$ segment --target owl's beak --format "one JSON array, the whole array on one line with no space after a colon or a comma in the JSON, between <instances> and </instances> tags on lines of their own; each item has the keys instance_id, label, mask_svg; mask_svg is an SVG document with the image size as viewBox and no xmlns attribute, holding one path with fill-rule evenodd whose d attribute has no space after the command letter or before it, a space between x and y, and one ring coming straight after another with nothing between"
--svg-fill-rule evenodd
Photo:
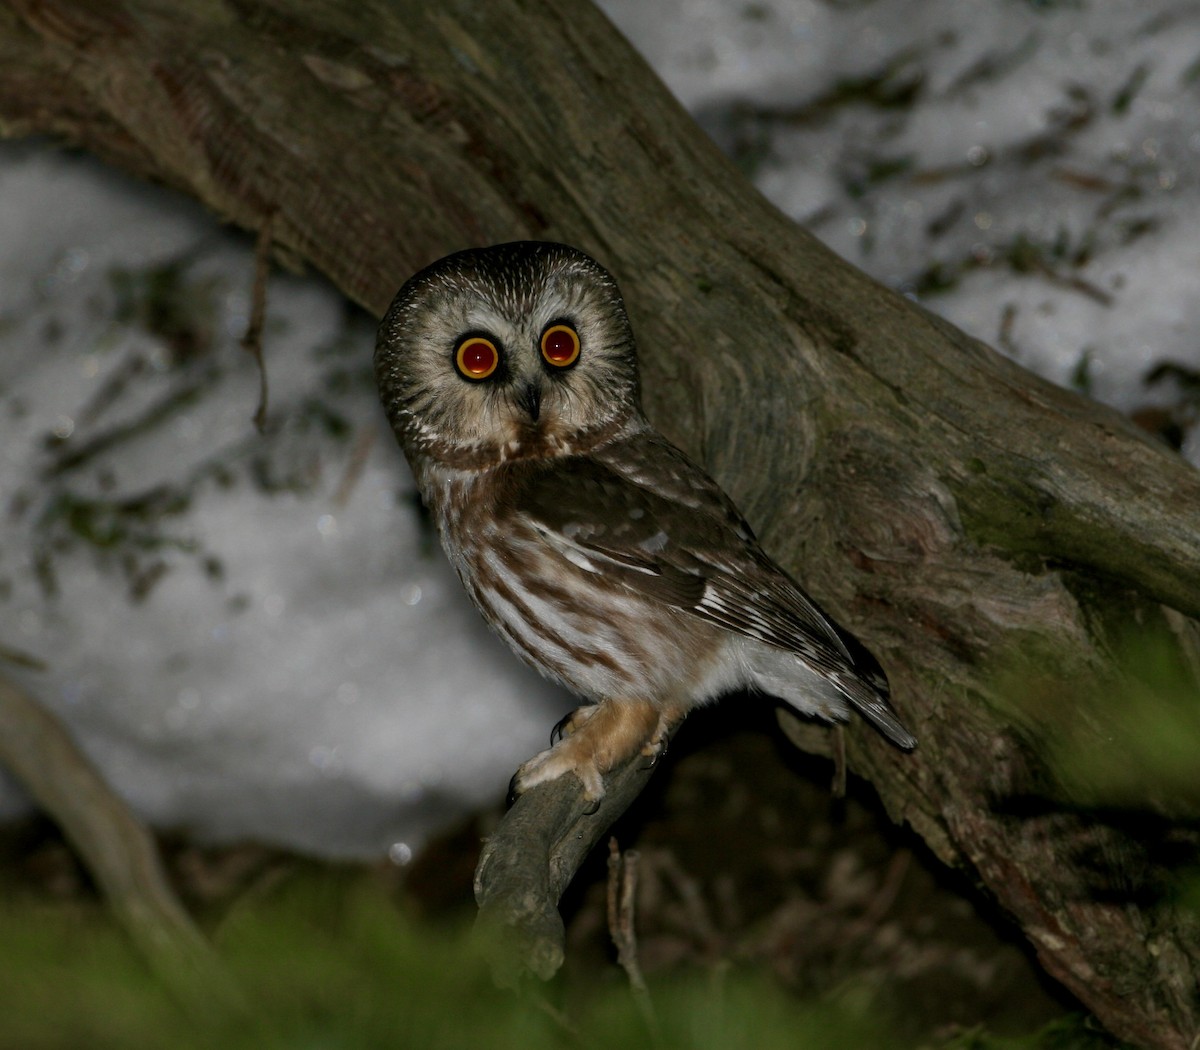
<instances>
[{"instance_id":1,"label":"owl's beak","mask_svg":"<svg viewBox=\"0 0 1200 1050\"><path fill-rule=\"evenodd\" d=\"M540 384L533 382L529 382L519 392L516 399L518 406L526 412L532 422L536 423L539 418L542 393Z\"/></svg>"}]
</instances>

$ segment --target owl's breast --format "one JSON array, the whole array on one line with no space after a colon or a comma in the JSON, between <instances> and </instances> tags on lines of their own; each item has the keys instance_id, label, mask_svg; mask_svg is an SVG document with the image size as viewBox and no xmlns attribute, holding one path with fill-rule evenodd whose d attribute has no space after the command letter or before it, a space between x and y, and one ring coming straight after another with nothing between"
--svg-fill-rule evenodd
<instances>
[{"instance_id":1,"label":"owl's breast","mask_svg":"<svg viewBox=\"0 0 1200 1050\"><path fill-rule=\"evenodd\" d=\"M621 586L563 559L559 553L545 548L536 536L510 533L466 554L464 584L483 615L526 663L575 692L594 700L622 697L674 700L691 693L696 668L707 662L704 644L698 635L712 633L689 622L674 610L654 606Z\"/></svg>"},{"instance_id":2,"label":"owl's breast","mask_svg":"<svg viewBox=\"0 0 1200 1050\"><path fill-rule=\"evenodd\" d=\"M580 695L593 700L627 697L677 704L703 688L726 659L727 637L707 624L629 590L620 580L574 563L546 541L520 512L506 505L503 484L495 488L487 477L475 477L448 485L431 501L442 543L465 588L487 622L527 664Z\"/></svg>"}]
</instances>

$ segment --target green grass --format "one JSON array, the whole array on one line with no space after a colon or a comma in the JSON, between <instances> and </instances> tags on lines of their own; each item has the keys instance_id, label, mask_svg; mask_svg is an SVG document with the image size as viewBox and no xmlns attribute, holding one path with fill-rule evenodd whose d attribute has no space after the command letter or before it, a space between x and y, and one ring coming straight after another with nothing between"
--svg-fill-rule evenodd
<instances>
[{"instance_id":1,"label":"green grass","mask_svg":"<svg viewBox=\"0 0 1200 1050\"><path fill-rule=\"evenodd\" d=\"M247 1003L245 1011L232 1013L199 996L187 1002L171 998L97 904L6 898L0 918L0 1050L144 1050L209 1048L271 1050L460 1050L536 1050L541 1047L650 1047L651 1040L621 972L615 966L604 972L531 987L522 996L494 987L483 949L467 922L428 924L405 915L375 879L363 873L293 876L266 897L255 893L234 906L212 932L224 964ZM807 1004L789 996L765 976L721 967L708 973L650 982L662 1050L761 1050L900 1047L887 1025L853 994ZM963 1032L935 1045L962 1050L1089 1050L1115 1045L1078 1019L1067 1018L1023 1039L995 1038L982 1031Z\"/></svg>"},{"instance_id":2,"label":"green grass","mask_svg":"<svg viewBox=\"0 0 1200 1050\"><path fill-rule=\"evenodd\" d=\"M561 986L538 986L535 995L520 996L494 987L482 949L466 923L427 925L405 916L370 878L308 876L250 907L238 906L213 932L221 957L249 1006L249 1015L230 1015L212 1004L174 1002L96 905L7 902L0 910L0 1047L5 1050L199 1048L362 1048L514 1048L648 1045L647 1031L618 970L597 982L604 987L574 995L570 1019L545 1001L562 994ZM803 1005L762 980L707 978L660 983L653 991L664 1048L766 1050L811 1046L878 1046L879 1029L837 1005Z\"/></svg>"}]
</instances>

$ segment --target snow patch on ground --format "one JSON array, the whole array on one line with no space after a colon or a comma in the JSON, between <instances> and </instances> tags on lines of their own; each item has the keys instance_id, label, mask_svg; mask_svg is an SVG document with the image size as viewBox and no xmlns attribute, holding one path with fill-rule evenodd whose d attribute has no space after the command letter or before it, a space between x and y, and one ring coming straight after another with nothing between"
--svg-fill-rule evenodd
<instances>
[{"instance_id":1,"label":"snow patch on ground","mask_svg":"<svg viewBox=\"0 0 1200 1050\"><path fill-rule=\"evenodd\" d=\"M253 360L237 345L248 316L254 258L246 239L224 233L194 205L111 174L91 160L23 146L0 149L0 197L27 205L4 210L0 243L22 247L0 260L0 502L6 517L6 543L0 557L0 644L11 658L3 669L61 716L111 783L151 822L209 839L257 838L326 854L381 854L499 796L516 766L541 747L569 700L517 663L470 606L418 510L412 480L377 404L370 365L374 326L319 280L272 279L266 337L270 382L270 422L263 436L252 425L257 383ZM11 787L0 794L0 813L19 812L21 796Z\"/></svg>"}]
</instances>

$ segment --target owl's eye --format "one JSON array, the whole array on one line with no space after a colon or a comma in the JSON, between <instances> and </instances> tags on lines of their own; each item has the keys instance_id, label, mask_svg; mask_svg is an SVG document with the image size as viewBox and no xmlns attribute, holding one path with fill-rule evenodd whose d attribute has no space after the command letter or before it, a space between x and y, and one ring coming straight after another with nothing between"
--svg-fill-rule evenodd
<instances>
[{"instance_id":1,"label":"owl's eye","mask_svg":"<svg viewBox=\"0 0 1200 1050\"><path fill-rule=\"evenodd\" d=\"M461 375L470 380L484 380L495 372L499 364L500 356L495 344L491 340L478 336L467 336L458 346L455 353L455 364Z\"/></svg>"},{"instance_id":2,"label":"owl's eye","mask_svg":"<svg viewBox=\"0 0 1200 1050\"><path fill-rule=\"evenodd\" d=\"M544 358L548 363L559 368L565 368L574 364L580 353L580 338L572 326L564 324L556 324L546 329L541 338L541 351Z\"/></svg>"}]
</instances>

